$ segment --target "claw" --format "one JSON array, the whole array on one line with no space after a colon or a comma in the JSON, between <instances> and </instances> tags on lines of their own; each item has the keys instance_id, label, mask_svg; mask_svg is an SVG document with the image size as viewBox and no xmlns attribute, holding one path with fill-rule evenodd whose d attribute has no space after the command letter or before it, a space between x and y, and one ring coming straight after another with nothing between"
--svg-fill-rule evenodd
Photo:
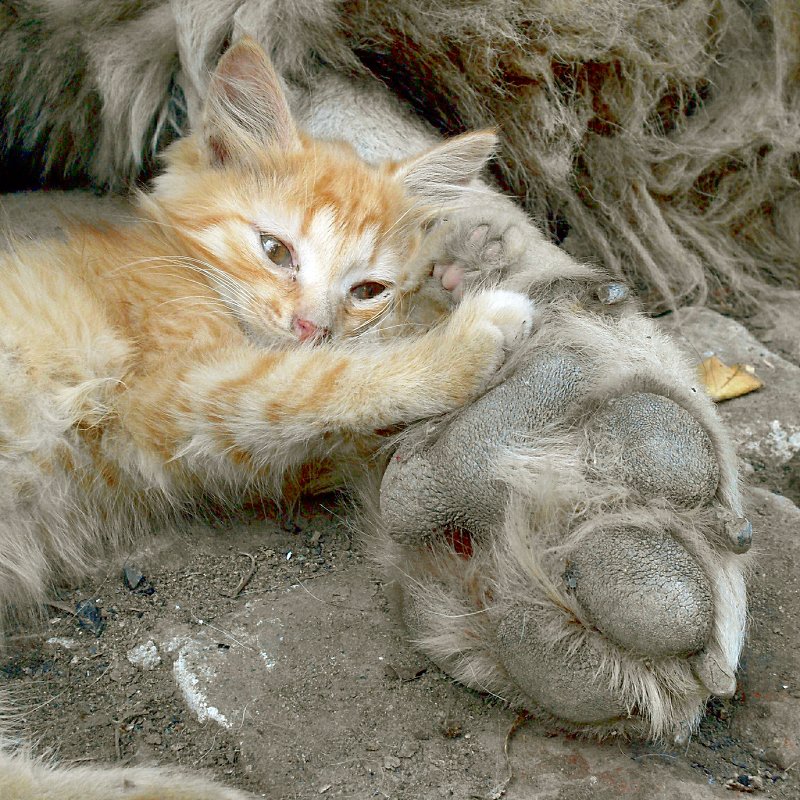
<instances>
[{"instance_id":1,"label":"claw","mask_svg":"<svg viewBox=\"0 0 800 800\"><path fill-rule=\"evenodd\" d=\"M742 554L748 552L752 543L753 528L751 522L744 517L738 517L725 522L725 532L727 536L731 551L737 554Z\"/></svg>"},{"instance_id":2,"label":"claw","mask_svg":"<svg viewBox=\"0 0 800 800\"><path fill-rule=\"evenodd\" d=\"M734 695L736 688L736 679L734 674L727 664L721 653L703 650L690 659L691 667L697 679L712 695L722 698L729 698Z\"/></svg>"},{"instance_id":3,"label":"claw","mask_svg":"<svg viewBox=\"0 0 800 800\"><path fill-rule=\"evenodd\" d=\"M596 296L600 303L607 305L616 305L628 299L630 294L628 288L625 284L618 282L613 282L603 285L597 289Z\"/></svg>"}]
</instances>

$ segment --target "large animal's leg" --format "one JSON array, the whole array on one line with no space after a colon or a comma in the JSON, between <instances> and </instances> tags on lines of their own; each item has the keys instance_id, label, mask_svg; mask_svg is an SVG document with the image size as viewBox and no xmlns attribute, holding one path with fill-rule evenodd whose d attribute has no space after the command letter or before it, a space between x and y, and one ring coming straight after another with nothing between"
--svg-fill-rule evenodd
<instances>
[{"instance_id":1,"label":"large animal's leg","mask_svg":"<svg viewBox=\"0 0 800 800\"><path fill-rule=\"evenodd\" d=\"M741 515L733 453L710 403L669 342L651 322L632 311L609 306L607 314L593 312L584 299L602 295L605 284L574 283L572 292L561 286L525 356L504 380L472 405L439 423L414 430L395 453L382 481L376 550L400 589L403 614L413 642L447 671L468 685L553 716L572 729L599 732L622 729L657 737L684 733L695 723L709 694L731 695L745 626L744 552L750 544L750 525Z\"/></svg>"},{"instance_id":2,"label":"large animal's leg","mask_svg":"<svg viewBox=\"0 0 800 800\"><path fill-rule=\"evenodd\" d=\"M673 351L646 320L627 312L627 290L554 248L510 200L484 190L446 217L430 238L428 251L434 272L451 292L459 282L495 284L531 293L550 313L524 364L502 384L440 426L430 439L427 423L399 449L383 481L376 547L380 558L401 589L404 616L416 644L453 675L469 685L545 711L574 728L601 731L622 727L655 736L682 732L695 721L708 694L730 694L742 643L746 606L741 553L749 545L750 527L741 516L732 452L714 414ZM412 128L400 104L377 89L332 76L319 84L309 121L351 141L368 158L422 147L429 132Z\"/></svg>"},{"instance_id":3,"label":"large animal's leg","mask_svg":"<svg viewBox=\"0 0 800 800\"><path fill-rule=\"evenodd\" d=\"M308 82L290 84L290 102L295 120L317 138L339 139L349 142L365 160L372 162L410 157L442 141L441 136L425 122L420 119L382 84L373 80L347 77L330 69L320 68Z\"/></svg>"}]
</instances>

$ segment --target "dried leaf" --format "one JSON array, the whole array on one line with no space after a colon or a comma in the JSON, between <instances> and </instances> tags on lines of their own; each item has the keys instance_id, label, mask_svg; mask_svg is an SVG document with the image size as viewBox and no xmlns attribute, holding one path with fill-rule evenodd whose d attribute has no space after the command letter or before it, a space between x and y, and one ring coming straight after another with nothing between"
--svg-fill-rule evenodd
<instances>
[{"instance_id":1,"label":"dried leaf","mask_svg":"<svg viewBox=\"0 0 800 800\"><path fill-rule=\"evenodd\" d=\"M732 366L728 366L715 356L711 356L703 361L697 368L699 377L705 388L707 394L716 402L722 401L738 397L760 389L764 383L754 374L754 369L751 365L736 364Z\"/></svg>"}]
</instances>

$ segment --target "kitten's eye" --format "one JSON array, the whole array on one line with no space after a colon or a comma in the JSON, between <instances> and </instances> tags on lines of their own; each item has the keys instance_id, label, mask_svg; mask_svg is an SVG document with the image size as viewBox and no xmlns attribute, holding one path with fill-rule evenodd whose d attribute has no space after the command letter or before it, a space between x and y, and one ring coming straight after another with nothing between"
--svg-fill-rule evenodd
<instances>
[{"instance_id":1,"label":"kitten's eye","mask_svg":"<svg viewBox=\"0 0 800 800\"><path fill-rule=\"evenodd\" d=\"M277 266L288 269L294 269L294 264L291 252L287 246L278 239L271 235L262 233L260 236L261 245L268 258Z\"/></svg>"},{"instance_id":2,"label":"kitten's eye","mask_svg":"<svg viewBox=\"0 0 800 800\"><path fill-rule=\"evenodd\" d=\"M367 281L353 286L350 290L351 295L358 300L369 300L379 296L388 288L382 283L371 281Z\"/></svg>"}]
</instances>

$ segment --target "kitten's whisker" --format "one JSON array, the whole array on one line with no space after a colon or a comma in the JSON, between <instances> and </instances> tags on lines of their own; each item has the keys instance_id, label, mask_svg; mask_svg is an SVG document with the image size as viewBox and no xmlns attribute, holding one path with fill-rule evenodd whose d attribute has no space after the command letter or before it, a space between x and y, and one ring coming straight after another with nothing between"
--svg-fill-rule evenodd
<instances>
[{"instance_id":1,"label":"kitten's whisker","mask_svg":"<svg viewBox=\"0 0 800 800\"><path fill-rule=\"evenodd\" d=\"M201 260L185 256L171 255L163 257L154 257L131 262L127 266L136 266L140 264L150 264L143 269L156 269L163 266L174 266L184 268L202 275L208 279L209 283L205 284L199 281L195 281L188 277L171 273L167 273L170 277L179 278L220 294L220 290L230 295L230 301L238 307L245 306L249 303L258 304L259 297L244 284L213 265Z\"/></svg>"},{"instance_id":2,"label":"kitten's whisker","mask_svg":"<svg viewBox=\"0 0 800 800\"><path fill-rule=\"evenodd\" d=\"M161 266L172 265L186 268L204 275L211 280L234 291L241 297L247 298L254 302L258 302L258 297L245 284L212 264L189 256L176 255L171 255L147 257L126 263L107 274L113 275L121 270L145 264L151 265L144 269L157 269Z\"/></svg>"},{"instance_id":3,"label":"kitten's whisker","mask_svg":"<svg viewBox=\"0 0 800 800\"><path fill-rule=\"evenodd\" d=\"M205 304L209 307L219 310L223 310L227 312L227 308L221 300L206 297L198 295L194 296L187 295L166 300L156 304L156 307L176 303L187 301L194 301L191 305L201 305Z\"/></svg>"},{"instance_id":4,"label":"kitten's whisker","mask_svg":"<svg viewBox=\"0 0 800 800\"><path fill-rule=\"evenodd\" d=\"M113 212L110 221L112 223L120 222L134 224L141 224L157 226L180 231L184 230L183 226L156 219L145 213L141 216L134 213L123 213ZM135 204L142 192L137 192L135 197L131 201L134 206L134 211L136 208Z\"/></svg>"},{"instance_id":5,"label":"kitten's whisker","mask_svg":"<svg viewBox=\"0 0 800 800\"><path fill-rule=\"evenodd\" d=\"M252 302L257 302L259 298L246 284L227 273L210 263L196 259L190 259L187 266L205 274L210 278L237 290L243 296L248 297Z\"/></svg>"},{"instance_id":6,"label":"kitten's whisker","mask_svg":"<svg viewBox=\"0 0 800 800\"><path fill-rule=\"evenodd\" d=\"M394 298L379 314L355 328L352 333L353 336L358 336L368 331L373 328L386 316L396 308L396 301Z\"/></svg>"},{"instance_id":7,"label":"kitten's whisker","mask_svg":"<svg viewBox=\"0 0 800 800\"><path fill-rule=\"evenodd\" d=\"M164 263L170 257L158 256L154 256L150 257L145 257L121 264L113 270L109 270L106 274L112 276L122 271L132 267L147 263L152 263L152 266L144 268L147 269L156 269Z\"/></svg>"},{"instance_id":8,"label":"kitten's whisker","mask_svg":"<svg viewBox=\"0 0 800 800\"><path fill-rule=\"evenodd\" d=\"M383 331L389 331L397 329L412 328L421 328L427 330L429 326L424 323L412 322L413 321L408 321L392 325L386 326L380 329Z\"/></svg>"},{"instance_id":9,"label":"kitten's whisker","mask_svg":"<svg viewBox=\"0 0 800 800\"><path fill-rule=\"evenodd\" d=\"M209 292L213 292L214 288L202 282L186 276L175 273L164 273L165 277L174 278L200 287L209 290ZM209 295L209 299L213 299L213 295Z\"/></svg>"},{"instance_id":10,"label":"kitten's whisker","mask_svg":"<svg viewBox=\"0 0 800 800\"><path fill-rule=\"evenodd\" d=\"M387 236L393 232L405 218L407 216L413 212L418 212L422 204L415 199L411 204L392 224L383 235Z\"/></svg>"}]
</instances>

